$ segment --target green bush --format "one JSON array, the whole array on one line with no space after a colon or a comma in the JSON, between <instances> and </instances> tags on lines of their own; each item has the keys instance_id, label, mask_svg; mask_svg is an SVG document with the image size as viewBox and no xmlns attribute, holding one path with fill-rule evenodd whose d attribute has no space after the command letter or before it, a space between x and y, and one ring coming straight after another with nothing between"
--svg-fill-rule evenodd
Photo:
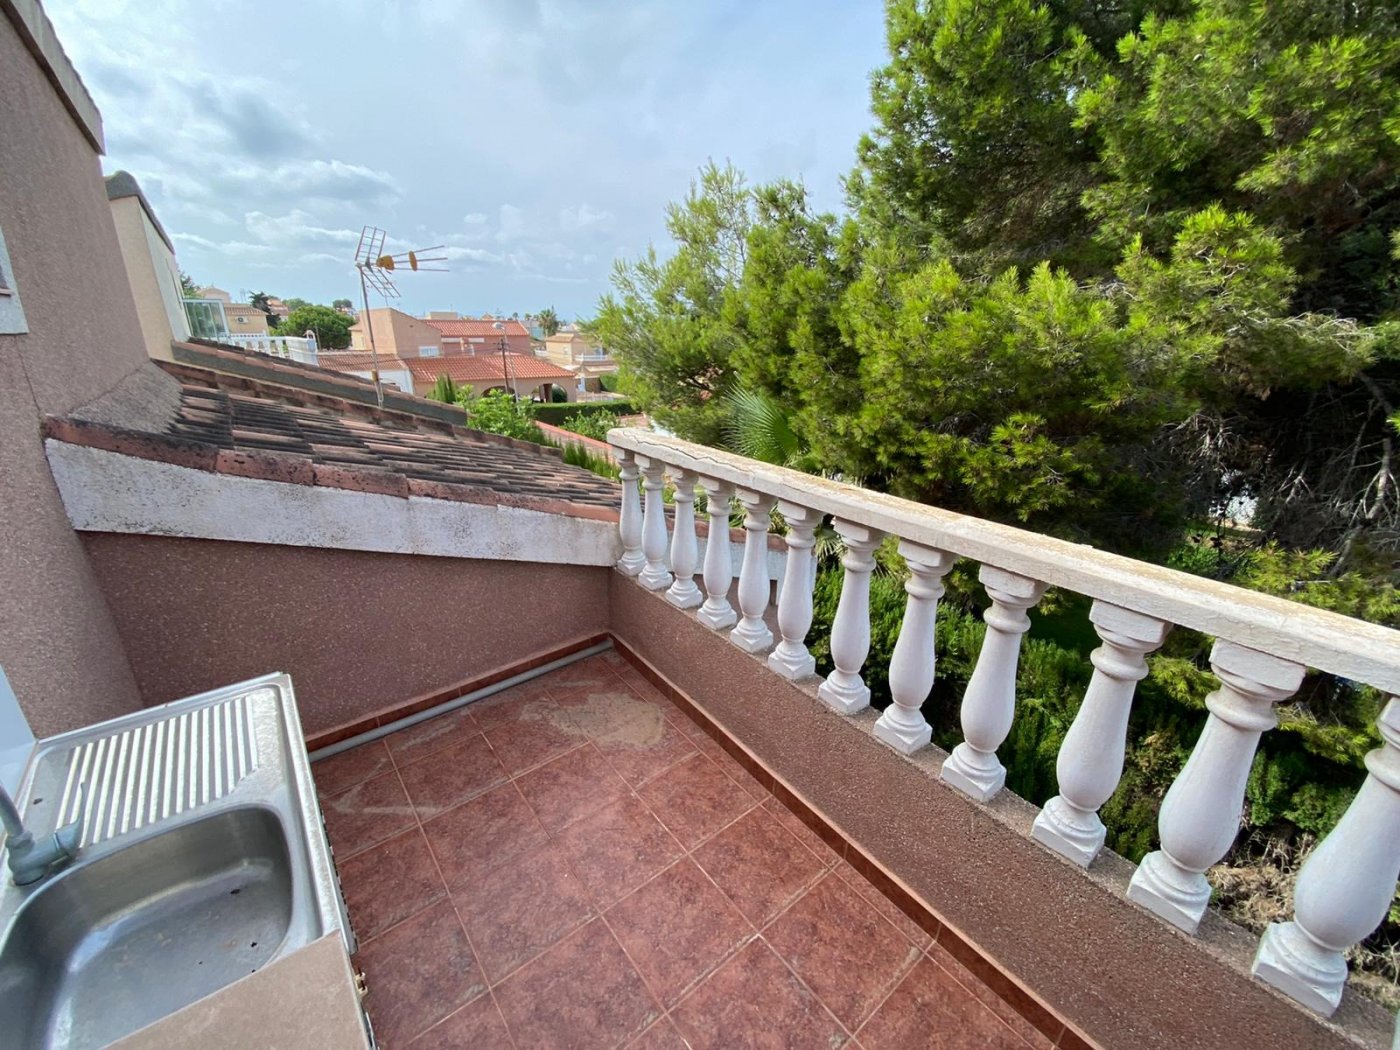
<instances>
[{"instance_id":1,"label":"green bush","mask_svg":"<svg viewBox=\"0 0 1400 1050\"><path fill-rule=\"evenodd\" d=\"M578 413L567 418L560 426L564 429L577 434L605 442L607 432L617 425L616 416L606 413L596 413L590 414Z\"/></svg>"},{"instance_id":2,"label":"green bush","mask_svg":"<svg viewBox=\"0 0 1400 1050\"><path fill-rule=\"evenodd\" d=\"M536 406L536 420L560 427L568 417L580 414L589 415L604 413L612 415L629 415L636 412L630 401L606 401L596 402L540 405Z\"/></svg>"},{"instance_id":3,"label":"green bush","mask_svg":"<svg viewBox=\"0 0 1400 1050\"><path fill-rule=\"evenodd\" d=\"M463 397L459 400L466 412L468 426L480 430L538 443L545 443L544 435L534 421L534 406L528 401L518 400L511 395L502 391L491 391L480 397Z\"/></svg>"}]
</instances>

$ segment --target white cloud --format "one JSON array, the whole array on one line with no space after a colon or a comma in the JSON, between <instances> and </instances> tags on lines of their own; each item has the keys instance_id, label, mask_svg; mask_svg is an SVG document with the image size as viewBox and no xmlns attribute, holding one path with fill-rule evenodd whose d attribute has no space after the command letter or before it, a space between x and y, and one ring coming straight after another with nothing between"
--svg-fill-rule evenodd
<instances>
[{"instance_id":1,"label":"white cloud","mask_svg":"<svg viewBox=\"0 0 1400 1050\"><path fill-rule=\"evenodd\" d=\"M559 226L566 233L577 233L607 227L614 218L611 212L593 208L586 203L573 207L567 207L559 210Z\"/></svg>"}]
</instances>

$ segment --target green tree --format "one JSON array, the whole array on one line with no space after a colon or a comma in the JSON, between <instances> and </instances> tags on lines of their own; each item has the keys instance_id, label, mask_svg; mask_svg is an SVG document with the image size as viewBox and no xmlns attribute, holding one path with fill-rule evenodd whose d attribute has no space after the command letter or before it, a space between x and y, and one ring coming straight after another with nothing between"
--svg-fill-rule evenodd
<instances>
[{"instance_id":1,"label":"green tree","mask_svg":"<svg viewBox=\"0 0 1400 1050\"><path fill-rule=\"evenodd\" d=\"M181 293L184 298L199 298L199 286L188 273L181 270L179 273L181 288Z\"/></svg>"},{"instance_id":2,"label":"green tree","mask_svg":"<svg viewBox=\"0 0 1400 1050\"><path fill-rule=\"evenodd\" d=\"M350 329L355 320L327 306L304 304L290 308L290 312L278 327L278 334L299 336L310 330L315 334L318 346L325 349L341 349L350 346Z\"/></svg>"},{"instance_id":3,"label":"green tree","mask_svg":"<svg viewBox=\"0 0 1400 1050\"><path fill-rule=\"evenodd\" d=\"M735 378L729 360L735 341L734 331L723 315L725 301L743 274L747 237L752 220L752 199L742 175L733 167L708 164L684 201L668 206L666 226L678 249L664 261L653 247L635 262L617 261L613 274L614 291L602 299L594 325L595 333L619 356L621 388L672 431L699 442L718 443L727 414L720 398Z\"/></svg>"},{"instance_id":4,"label":"green tree","mask_svg":"<svg viewBox=\"0 0 1400 1050\"><path fill-rule=\"evenodd\" d=\"M332 308L339 310L349 310L353 309L353 301L347 298L337 298L332 301Z\"/></svg>"},{"instance_id":5,"label":"green tree","mask_svg":"<svg viewBox=\"0 0 1400 1050\"><path fill-rule=\"evenodd\" d=\"M561 325L558 317L552 305L540 311L536 316L536 320L545 336L549 337L557 333Z\"/></svg>"}]
</instances>

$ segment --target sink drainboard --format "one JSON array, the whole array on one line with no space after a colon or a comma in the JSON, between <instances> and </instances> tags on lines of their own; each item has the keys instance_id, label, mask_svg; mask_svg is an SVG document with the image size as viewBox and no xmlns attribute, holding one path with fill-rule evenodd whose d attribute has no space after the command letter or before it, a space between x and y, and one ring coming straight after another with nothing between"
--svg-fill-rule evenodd
<instances>
[{"instance_id":1,"label":"sink drainboard","mask_svg":"<svg viewBox=\"0 0 1400 1050\"><path fill-rule=\"evenodd\" d=\"M157 823L226 796L259 766L259 753L250 709L258 690L164 720L142 725L87 742L71 750L61 800L59 825L82 818L81 846L91 846Z\"/></svg>"}]
</instances>

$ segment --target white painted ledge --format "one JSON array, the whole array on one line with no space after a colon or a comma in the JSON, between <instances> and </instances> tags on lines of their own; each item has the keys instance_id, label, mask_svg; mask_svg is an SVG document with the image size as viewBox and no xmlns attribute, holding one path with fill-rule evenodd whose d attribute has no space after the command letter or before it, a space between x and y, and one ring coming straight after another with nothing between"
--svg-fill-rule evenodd
<instances>
[{"instance_id":1,"label":"white painted ledge","mask_svg":"<svg viewBox=\"0 0 1400 1050\"><path fill-rule=\"evenodd\" d=\"M153 535L405 554L559 564L610 566L621 556L617 524L515 507L414 497L408 498L234 476L147 460L50 439L45 443L47 456L70 522L76 530Z\"/></svg>"}]
</instances>

